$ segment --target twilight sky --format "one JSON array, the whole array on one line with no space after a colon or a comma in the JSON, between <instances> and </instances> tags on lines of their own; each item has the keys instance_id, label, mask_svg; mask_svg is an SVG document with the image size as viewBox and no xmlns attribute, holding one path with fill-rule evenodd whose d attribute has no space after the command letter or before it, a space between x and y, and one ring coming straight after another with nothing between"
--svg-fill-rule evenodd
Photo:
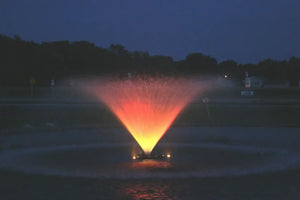
<instances>
[{"instance_id":1,"label":"twilight sky","mask_svg":"<svg viewBox=\"0 0 300 200\"><path fill-rule=\"evenodd\" d=\"M184 59L188 53L199 52L215 57L220 61L228 59L234 59L240 63L257 62L266 58L281 59L287 59L293 56L300 57L300 0L295 0L0 0L0 34L12 36L16 34L27 40L33 40L37 42L46 41L68 40L72 41L79 40L86 40L94 43L98 46L107 47L114 42L124 45L130 51L136 50L147 51L152 55L159 54L172 56L175 60Z\"/></svg>"}]
</instances>

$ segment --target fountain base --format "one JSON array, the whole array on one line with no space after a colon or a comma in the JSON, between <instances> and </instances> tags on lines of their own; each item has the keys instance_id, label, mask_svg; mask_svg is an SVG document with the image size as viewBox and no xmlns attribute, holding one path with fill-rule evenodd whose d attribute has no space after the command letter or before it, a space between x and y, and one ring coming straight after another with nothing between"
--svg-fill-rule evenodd
<instances>
[{"instance_id":1,"label":"fountain base","mask_svg":"<svg viewBox=\"0 0 300 200\"><path fill-rule=\"evenodd\" d=\"M143 153L137 155L133 155L132 159L135 160L169 160L171 158L171 154L167 153L169 154L159 154L151 155L153 154L148 155Z\"/></svg>"}]
</instances>

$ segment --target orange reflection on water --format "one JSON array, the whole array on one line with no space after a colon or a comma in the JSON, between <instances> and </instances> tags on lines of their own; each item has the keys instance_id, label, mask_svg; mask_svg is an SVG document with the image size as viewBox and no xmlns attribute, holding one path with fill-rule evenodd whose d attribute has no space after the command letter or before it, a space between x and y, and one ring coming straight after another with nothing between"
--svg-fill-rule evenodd
<instances>
[{"instance_id":1,"label":"orange reflection on water","mask_svg":"<svg viewBox=\"0 0 300 200\"><path fill-rule=\"evenodd\" d=\"M161 200L172 200L172 193L167 185L155 183L138 183L140 184L131 185L125 188L125 194L129 199L138 200L150 200L154 199Z\"/></svg>"},{"instance_id":2,"label":"orange reflection on water","mask_svg":"<svg viewBox=\"0 0 300 200\"><path fill-rule=\"evenodd\" d=\"M139 161L130 163L130 168L135 169L169 169L173 167L172 163L171 163L167 161L148 160L142 160L144 161Z\"/></svg>"}]
</instances>

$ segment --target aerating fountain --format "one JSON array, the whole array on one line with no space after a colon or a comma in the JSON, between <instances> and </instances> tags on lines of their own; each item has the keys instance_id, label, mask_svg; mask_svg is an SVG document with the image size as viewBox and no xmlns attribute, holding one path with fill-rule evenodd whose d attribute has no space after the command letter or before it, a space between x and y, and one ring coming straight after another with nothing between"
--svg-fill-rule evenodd
<instances>
[{"instance_id":1,"label":"aerating fountain","mask_svg":"<svg viewBox=\"0 0 300 200\"><path fill-rule=\"evenodd\" d=\"M141 154L136 155L132 158L139 159L170 158L170 155L160 154L162 155L152 155L151 153L153 149L166 132L180 112L184 109L186 105L192 101L202 90L204 88L199 81L182 78L159 77L153 78L148 77L146 78L137 78L122 80L99 80L96 85L89 90L94 95L110 109L118 118L137 142L143 151Z\"/></svg>"}]
</instances>

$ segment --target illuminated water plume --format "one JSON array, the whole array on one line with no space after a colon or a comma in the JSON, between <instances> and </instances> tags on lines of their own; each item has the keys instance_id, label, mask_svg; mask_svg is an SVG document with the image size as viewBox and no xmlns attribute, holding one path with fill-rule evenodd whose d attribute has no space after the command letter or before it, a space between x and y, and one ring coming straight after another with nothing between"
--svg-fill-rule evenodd
<instances>
[{"instance_id":1,"label":"illuminated water plume","mask_svg":"<svg viewBox=\"0 0 300 200\"><path fill-rule=\"evenodd\" d=\"M160 139L165 133L177 116L188 103L200 92L203 87L198 81L194 81L182 78L134 78L136 79L118 80L104 80L97 82L97 86L90 91L105 104L120 120L135 139L146 154L150 154L153 149Z\"/></svg>"}]
</instances>

